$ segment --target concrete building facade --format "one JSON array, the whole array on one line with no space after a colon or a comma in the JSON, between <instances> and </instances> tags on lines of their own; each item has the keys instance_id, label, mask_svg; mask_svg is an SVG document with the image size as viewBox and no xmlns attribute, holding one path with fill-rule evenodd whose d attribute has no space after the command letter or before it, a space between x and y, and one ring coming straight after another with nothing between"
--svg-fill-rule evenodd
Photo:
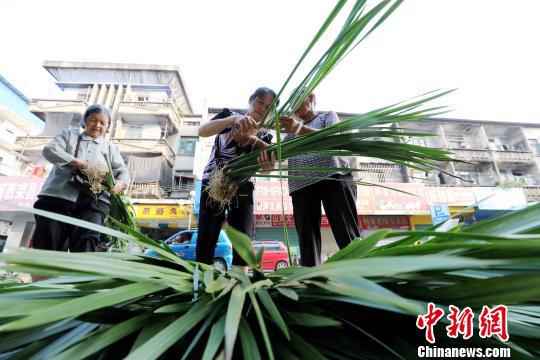
<instances>
[{"instance_id":1,"label":"concrete building facade","mask_svg":"<svg viewBox=\"0 0 540 360\"><path fill-rule=\"evenodd\" d=\"M17 137L35 134L43 127L43 122L29 111L29 100L26 96L4 77L0 75L0 252L4 246L4 242L10 237L16 236L20 231L24 231L25 221L22 221L22 228L13 225L16 219L28 219L29 215L18 214L8 211L4 211L6 204L4 194L12 181L10 180L20 176L32 174L35 169L31 167L28 158L23 154L16 151L15 144Z\"/></svg>"}]
</instances>

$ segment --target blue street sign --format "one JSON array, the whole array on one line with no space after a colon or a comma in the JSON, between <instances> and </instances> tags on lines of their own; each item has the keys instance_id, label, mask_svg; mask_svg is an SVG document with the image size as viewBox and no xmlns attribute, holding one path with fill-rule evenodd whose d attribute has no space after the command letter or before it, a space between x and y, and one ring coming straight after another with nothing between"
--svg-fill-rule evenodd
<instances>
[{"instance_id":1,"label":"blue street sign","mask_svg":"<svg viewBox=\"0 0 540 360\"><path fill-rule=\"evenodd\" d=\"M437 225L446 221L451 218L450 217L450 213L448 205L444 203L435 203L431 204L431 210L432 224Z\"/></svg>"}]
</instances>

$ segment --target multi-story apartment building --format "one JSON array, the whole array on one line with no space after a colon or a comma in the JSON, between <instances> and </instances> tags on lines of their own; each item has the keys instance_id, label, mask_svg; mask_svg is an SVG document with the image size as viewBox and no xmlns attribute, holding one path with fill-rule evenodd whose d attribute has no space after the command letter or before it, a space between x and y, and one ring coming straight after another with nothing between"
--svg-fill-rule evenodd
<instances>
[{"instance_id":1,"label":"multi-story apartment building","mask_svg":"<svg viewBox=\"0 0 540 360\"><path fill-rule=\"evenodd\" d=\"M31 113L28 108L29 99L6 79L0 75L0 251L2 251L5 242L12 229L12 225L15 219L14 212L4 211L9 207L7 199L11 197L11 194L6 194L7 189L13 189L13 185L18 182L18 176L31 174L34 169L27 166L28 160L25 156L14 150L14 145L17 137L38 133L43 125L43 121ZM17 198L23 197L23 195L16 193Z\"/></svg>"},{"instance_id":2,"label":"multi-story apartment building","mask_svg":"<svg viewBox=\"0 0 540 360\"><path fill-rule=\"evenodd\" d=\"M27 170L25 157L14 150L14 146L17 137L28 136L39 132L43 125L43 121L29 111L29 99L23 94L5 78L0 75L0 176L14 176L21 175Z\"/></svg>"},{"instance_id":3,"label":"multi-story apartment building","mask_svg":"<svg viewBox=\"0 0 540 360\"><path fill-rule=\"evenodd\" d=\"M416 171L408 171L408 177L401 177L400 182L421 182L431 186L438 186L523 187L527 193L528 201L538 201L537 188L540 188L540 157L537 157L537 146L540 140L540 124L528 123L480 121L438 118L415 123L401 124L405 128L430 132L438 135L431 138L414 140L420 144L449 150L458 161L444 164L444 169L450 175L440 174L420 174Z\"/></svg>"}]
</instances>

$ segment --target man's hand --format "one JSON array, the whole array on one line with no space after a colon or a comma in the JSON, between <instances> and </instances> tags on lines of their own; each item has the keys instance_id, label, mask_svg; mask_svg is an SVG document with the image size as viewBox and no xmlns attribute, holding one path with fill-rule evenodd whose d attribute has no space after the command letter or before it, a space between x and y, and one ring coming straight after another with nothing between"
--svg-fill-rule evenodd
<instances>
[{"instance_id":1,"label":"man's hand","mask_svg":"<svg viewBox=\"0 0 540 360\"><path fill-rule=\"evenodd\" d=\"M86 169L88 166L88 162L83 160L78 159L74 159L68 164L75 170L79 170Z\"/></svg>"},{"instance_id":2,"label":"man's hand","mask_svg":"<svg viewBox=\"0 0 540 360\"><path fill-rule=\"evenodd\" d=\"M280 123L282 130L283 131L289 133L296 133L297 131L302 125L301 123L292 117L284 116L283 115L280 119Z\"/></svg>"},{"instance_id":3,"label":"man's hand","mask_svg":"<svg viewBox=\"0 0 540 360\"><path fill-rule=\"evenodd\" d=\"M117 194L121 193L127 188L127 184L123 183L125 182L118 181L115 186L111 189L111 193L113 194Z\"/></svg>"},{"instance_id":4,"label":"man's hand","mask_svg":"<svg viewBox=\"0 0 540 360\"><path fill-rule=\"evenodd\" d=\"M273 170L275 165L276 159L276 154L273 150L270 154L267 150L262 150L257 160L263 171L269 171Z\"/></svg>"}]
</instances>

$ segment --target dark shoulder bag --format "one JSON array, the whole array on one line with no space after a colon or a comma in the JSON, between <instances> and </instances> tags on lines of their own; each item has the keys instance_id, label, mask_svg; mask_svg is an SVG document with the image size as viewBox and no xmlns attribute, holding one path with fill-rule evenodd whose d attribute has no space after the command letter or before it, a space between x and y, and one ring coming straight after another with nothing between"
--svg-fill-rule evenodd
<instances>
[{"instance_id":1,"label":"dark shoulder bag","mask_svg":"<svg viewBox=\"0 0 540 360\"><path fill-rule=\"evenodd\" d=\"M95 196L95 195L91 190L89 181L87 176L78 170L73 170L72 176L70 182L74 186L86 195ZM73 156L77 158L80 146L80 143L82 138L82 134L79 134L78 137L75 149Z\"/></svg>"}]
</instances>

